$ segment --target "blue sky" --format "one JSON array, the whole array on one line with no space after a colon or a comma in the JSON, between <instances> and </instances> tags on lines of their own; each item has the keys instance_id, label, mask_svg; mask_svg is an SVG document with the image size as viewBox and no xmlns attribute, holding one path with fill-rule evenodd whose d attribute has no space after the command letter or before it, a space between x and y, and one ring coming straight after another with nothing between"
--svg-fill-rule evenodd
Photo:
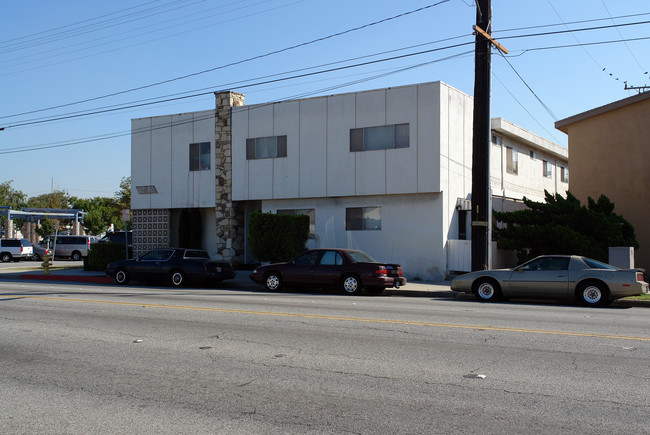
<instances>
[{"instance_id":1,"label":"blue sky","mask_svg":"<svg viewBox=\"0 0 650 435\"><path fill-rule=\"evenodd\" d=\"M214 108L213 91L229 89L244 93L248 104L441 80L472 96L474 71L472 26L476 20L473 0L404 0L400 2L379 0L114 0L110 2L38 1L4 3L0 24L0 129L0 182L13 180L12 186L32 197L58 189L78 197L113 196L122 177L130 175L130 119ZM565 147L568 138L554 127L554 121L636 94L623 87L650 85L650 38L650 27L650 4L645 0L543 0L537 1L493 0L493 36L510 51L507 59L493 51L492 117L503 117ZM89 113L200 93L206 95L79 117ZM347 66L336 71L264 84L260 82ZM383 60L424 51L428 53ZM353 65L371 61L380 61L360 67Z\"/></svg>"}]
</instances>

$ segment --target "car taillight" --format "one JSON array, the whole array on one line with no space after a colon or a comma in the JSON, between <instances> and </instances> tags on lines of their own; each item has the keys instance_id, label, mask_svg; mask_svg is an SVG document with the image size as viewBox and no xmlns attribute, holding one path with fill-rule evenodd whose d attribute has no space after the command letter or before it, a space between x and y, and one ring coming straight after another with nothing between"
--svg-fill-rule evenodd
<instances>
[{"instance_id":1,"label":"car taillight","mask_svg":"<svg viewBox=\"0 0 650 435\"><path fill-rule=\"evenodd\" d=\"M387 276L387 270L385 268L375 269L375 275L380 276Z\"/></svg>"},{"instance_id":2,"label":"car taillight","mask_svg":"<svg viewBox=\"0 0 650 435\"><path fill-rule=\"evenodd\" d=\"M638 273L637 271L636 276L637 281L644 281L644 277L643 273L639 272Z\"/></svg>"}]
</instances>

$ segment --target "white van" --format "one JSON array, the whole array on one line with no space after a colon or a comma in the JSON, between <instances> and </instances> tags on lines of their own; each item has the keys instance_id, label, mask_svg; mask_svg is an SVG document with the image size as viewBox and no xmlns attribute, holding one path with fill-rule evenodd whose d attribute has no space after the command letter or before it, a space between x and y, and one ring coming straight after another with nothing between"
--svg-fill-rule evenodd
<instances>
[{"instance_id":1,"label":"white van","mask_svg":"<svg viewBox=\"0 0 650 435\"><path fill-rule=\"evenodd\" d=\"M56 237L56 244L54 245L55 236L48 237L48 244L51 248L55 258L69 258L75 261L79 261L88 255L88 249L90 244L94 242L96 238L91 236L82 236L60 235Z\"/></svg>"}]
</instances>

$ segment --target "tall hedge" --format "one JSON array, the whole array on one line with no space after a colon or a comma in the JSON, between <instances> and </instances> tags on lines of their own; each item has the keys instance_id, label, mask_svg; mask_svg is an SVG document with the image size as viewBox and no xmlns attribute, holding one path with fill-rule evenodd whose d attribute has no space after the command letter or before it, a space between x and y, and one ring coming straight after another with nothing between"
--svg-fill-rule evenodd
<instances>
[{"instance_id":1,"label":"tall hedge","mask_svg":"<svg viewBox=\"0 0 650 435\"><path fill-rule=\"evenodd\" d=\"M260 261L273 263L290 260L304 250L309 233L309 217L305 215L278 215L270 213L252 212L249 217L249 223L248 240L253 256Z\"/></svg>"},{"instance_id":2,"label":"tall hedge","mask_svg":"<svg viewBox=\"0 0 650 435\"><path fill-rule=\"evenodd\" d=\"M494 236L501 249L517 250L518 259L522 262L540 255L549 254L575 254L590 257L604 262L608 262L608 248L618 246L639 247L633 226L620 215L613 212L614 204L603 194L596 201L588 197L588 206L581 205L579 200L568 191L566 199L559 194L551 194L545 190L545 203L539 203L523 198L527 209L510 212L493 212L495 219L506 225L494 229Z\"/></svg>"}]
</instances>

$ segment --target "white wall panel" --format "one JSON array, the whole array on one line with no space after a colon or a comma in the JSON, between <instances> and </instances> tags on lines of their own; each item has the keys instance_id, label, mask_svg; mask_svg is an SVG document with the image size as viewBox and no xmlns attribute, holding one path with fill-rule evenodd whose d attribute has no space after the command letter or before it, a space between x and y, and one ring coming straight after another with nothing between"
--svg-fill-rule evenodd
<instances>
[{"instance_id":1,"label":"white wall panel","mask_svg":"<svg viewBox=\"0 0 650 435\"><path fill-rule=\"evenodd\" d=\"M172 203L173 194L172 189L173 184L172 169L173 156L172 153L172 130L171 125L173 121L173 117L169 116L153 117L151 123L151 141L152 145L151 160L151 184L156 186L158 193L151 195L151 208L170 208Z\"/></svg>"},{"instance_id":2,"label":"white wall panel","mask_svg":"<svg viewBox=\"0 0 650 435\"><path fill-rule=\"evenodd\" d=\"M271 159L274 165L272 182L273 186L272 198L290 198L299 196L299 182L300 156L301 152L299 139L300 133L300 102L296 101L278 103L273 105L273 131L271 136L287 135L287 157Z\"/></svg>"},{"instance_id":3,"label":"white wall panel","mask_svg":"<svg viewBox=\"0 0 650 435\"><path fill-rule=\"evenodd\" d=\"M131 176L133 189L131 199L131 208L136 209L141 209L150 208L151 204L151 195L146 194L142 195L137 193L136 186L147 186L151 184L151 118L145 118L143 119L133 119L131 122L131 168L133 168Z\"/></svg>"},{"instance_id":4,"label":"white wall panel","mask_svg":"<svg viewBox=\"0 0 650 435\"><path fill-rule=\"evenodd\" d=\"M355 162L357 153L350 152L350 129L355 128L355 93L328 97L327 109L327 196L344 196L355 195Z\"/></svg>"},{"instance_id":5,"label":"white wall panel","mask_svg":"<svg viewBox=\"0 0 650 435\"><path fill-rule=\"evenodd\" d=\"M328 138L327 131L327 98L315 98L306 100L300 102L299 137L300 150L296 150L299 155L299 176L296 184L300 186L299 194L292 196L305 198L312 197L324 197L327 193L327 142Z\"/></svg>"},{"instance_id":6,"label":"white wall panel","mask_svg":"<svg viewBox=\"0 0 650 435\"><path fill-rule=\"evenodd\" d=\"M248 136L248 107L232 108L232 122L231 126L232 140L232 198L236 201L240 201L249 199L248 190L249 165L246 159L246 139Z\"/></svg>"},{"instance_id":7,"label":"white wall panel","mask_svg":"<svg viewBox=\"0 0 650 435\"><path fill-rule=\"evenodd\" d=\"M390 150L386 150L386 193L391 194L417 192L418 176L418 149L420 145L418 135L418 107L417 103L418 99L417 86L391 88L386 91L386 125L409 123L409 148ZM424 138L422 146L429 146L432 140Z\"/></svg>"},{"instance_id":8,"label":"white wall panel","mask_svg":"<svg viewBox=\"0 0 650 435\"><path fill-rule=\"evenodd\" d=\"M418 92L417 105L418 110L417 123L417 136L418 140L417 155L417 192L440 192L440 158L441 148L446 146L446 112L440 108L447 106L440 103L446 98L447 90L445 84L435 83L433 84L419 85L417 88ZM445 127L441 132L441 125Z\"/></svg>"},{"instance_id":9,"label":"white wall panel","mask_svg":"<svg viewBox=\"0 0 650 435\"><path fill-rule=\"evenodd\" d=\"M189 144L193 142L193 138L192 113L173 116L172 137L171 170L172 186L172 208L181 208L192 207L195 200L194 181L194 177L189 170Z\"/></svg>"},{"instance_id":10,"label":"white wall panel","mask_svg":"<svg viewBox=\"0 0 650 435\"><path fill-rule=\"evenodd\" d=\"M355 127L359 128L385 125L386 121L386 94L385 90L378 90L374 91L361 92L356 94L356 118Z\"/></svg>"},{"instance_id":11,"label":"white wall panel","mask_svg":"<svg viewBox=\"0 0 650 435\"><path fill-rule=\"evenodd\" d=\"M257 160L248 160L249 173L248 186L249 186L248 197L250 199L269 199L273 198L273 181L274 159L261 159Z\"/></svg>"}]
</instances>

